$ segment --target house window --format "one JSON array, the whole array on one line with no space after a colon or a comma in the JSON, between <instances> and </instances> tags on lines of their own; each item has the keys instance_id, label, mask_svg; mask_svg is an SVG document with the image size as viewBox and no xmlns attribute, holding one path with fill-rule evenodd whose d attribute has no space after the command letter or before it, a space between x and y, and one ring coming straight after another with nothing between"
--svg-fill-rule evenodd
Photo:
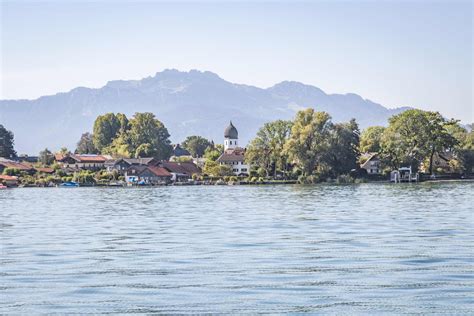
<instances>
[{"instance_id":1,"label":"house window","mask_svg":"<svg viewBox=\"0 0 474 316\"><path fill-rule=\"evenodd\" d=\"M241 171L243 172L247 172L247 168L242 168Z\"/></svg>"}]
</instances>

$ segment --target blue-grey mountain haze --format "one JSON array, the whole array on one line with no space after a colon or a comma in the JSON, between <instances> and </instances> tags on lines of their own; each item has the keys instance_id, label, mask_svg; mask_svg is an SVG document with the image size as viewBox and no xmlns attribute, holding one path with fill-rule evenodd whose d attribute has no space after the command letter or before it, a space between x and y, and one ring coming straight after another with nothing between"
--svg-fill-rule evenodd
<instances>
[{"instance_id":1,"label":"blue-grey mountain haze","mask_svg":"<svg viewBox=\"0 0 474 316\"><path fill-rule=\"evenodd\" d=\"M224 130L230 119L234 122L239 131L240 144L245 145L265 122L278 119L292 119L298 110L309 107L330 113L335 121L347 121L355 117L362 127L386 124L388 117L407 108L388 109L356 94L328 94L316 87L293 81L285 81L266 89L228 82L213 72L166 70L141 80L118 80L108 82L104 87L97 89L78 87L66 93L61 93L32 100L0 100L0 122L15 133L16 150L20 153L36 154L46 147L56 150L64 146L73 150L82 133L92 130L93 122L98 115L110 112L120 112L130 116L137 112L153 112L168 128L173 142L179 142L189 135L201 135L221 144Z\"/></svg>"}]
</instances>

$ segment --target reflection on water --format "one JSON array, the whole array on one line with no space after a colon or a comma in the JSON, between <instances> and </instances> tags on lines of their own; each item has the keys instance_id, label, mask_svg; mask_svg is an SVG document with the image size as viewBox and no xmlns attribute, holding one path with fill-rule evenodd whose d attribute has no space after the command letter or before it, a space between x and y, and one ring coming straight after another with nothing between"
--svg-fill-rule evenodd
<instances>
[{"instance_id":1,"label":"reflection on water","mask_svg":"<svg viewBox=\"0 0 474 316\"><path fill-rule=\"evenodd\" d=\"M473 183L439 183L435 184L391 185L382 184L299 186L166 187L131 189L90 188L64 189L20 189L0 191L1 293L0 312L18 314L45 313L128 313L271 312L351 313L470 314L474 307L474 260Z\"/></svg>"}]
</instances>

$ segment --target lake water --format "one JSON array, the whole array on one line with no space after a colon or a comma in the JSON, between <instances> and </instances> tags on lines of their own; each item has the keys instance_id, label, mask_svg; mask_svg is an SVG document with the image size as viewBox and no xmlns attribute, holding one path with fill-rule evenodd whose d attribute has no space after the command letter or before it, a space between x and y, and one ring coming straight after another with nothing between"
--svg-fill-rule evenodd
<instances>
[{"instance_id":1,"label":"lake water","mask_svg":"<svg viewBox=\"0 0 474 316\"><path fill-rule=\"evenodd\" d=\"M209 186L133 188L14 189L0 191L1 229L0 313L25 314L50 313L251 313L404 314L472 314L474 307L474 254L473 183L328 185L306 186Z\"/></svg>"}]
</instances>

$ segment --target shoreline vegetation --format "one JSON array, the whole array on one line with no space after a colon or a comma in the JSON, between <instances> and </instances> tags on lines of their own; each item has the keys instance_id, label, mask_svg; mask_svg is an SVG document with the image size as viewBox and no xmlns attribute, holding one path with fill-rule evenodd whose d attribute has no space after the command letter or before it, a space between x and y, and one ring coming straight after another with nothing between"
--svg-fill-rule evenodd
<instances>
[{"instance_id":1,"label":"shoreline vegetation","mask_svg":"<svg viewBox=\"0 0 474 316\"><path fill-rule=\"evenodd\" d=\"M53 187L68 184L82 186L208 185L256 185L338 183L388 182L392 171L405 167L420 175L420 181L433 181L473 179L474 163L474 139L473 124L462 126L455 120L447 120L437 112L417 110L408 110L390 118L387 127L371 126L360 132L357 122L353 119L345 123L334 123L328 113L307 109L299 111L292 121L278 120L264 124L247 147L243 148L245 163L250 166L248 173L236 174L231 165L219 162L219 157L225 153L224 146L197 135L188 136L181 144L172 145L167 128L153 113L137 113L129 119L123 114L108 113L97 117L93 126L93 133L83 133L74 152L64 148L55 153L47 149L41 151L37 157L18 156L15 150L13 133L0 125L0 186ZM136 171L139 177L133 177Z\"/></svg>"}]
</instances>

